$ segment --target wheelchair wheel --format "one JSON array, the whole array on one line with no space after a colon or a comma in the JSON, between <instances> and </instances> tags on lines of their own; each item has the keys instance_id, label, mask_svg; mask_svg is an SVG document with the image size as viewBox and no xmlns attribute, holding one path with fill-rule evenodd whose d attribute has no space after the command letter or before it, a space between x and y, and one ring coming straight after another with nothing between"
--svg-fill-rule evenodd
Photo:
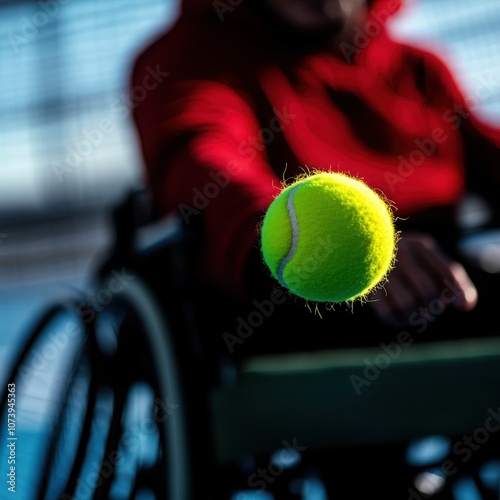
<instances>
[{"instance_id":1,"label":"wheelchair wheel","mask_svg":"<svg viewBox=\"0 0 500 500\"><path fill-rule=\"evenodd\" d=\"M30 497L45 500L82 498L103 499L124 499L147 498L189 500L191 487L183 399L169 328L150 290L137 277L120 291L113 294L111 302L100 310L87 310L86 322L79 313L78 301L68 305L52 306L41 318L12 369L6 387L15 387L16 405L19 468L18 485L31 485ZM7 393L2 400L2 415L7 416Z\"/></svg>"},{"instance_id":2,"label":"wheelchair wheel","mask_svg":"<svg viewBox=\"0 0 500 500\"><path fill-rule=\"evenodd\" d=\"M123 454L135 454L137 460L141 460L140 454L134 453L134 447L141 448L148 453L151 448L145 442L154 438L158 452L153 467L142 467L133 487L134 493L142 488L141 481L147 479L153 480L159 499L191 499L191 477L184 398L181 383L181 377L176 357L176 352L170 328L155 297L138 275L117 293L109 307L101 316L117 323L118 366L116 370L115 385L123 393L119 398L122 404L124 432L121 436ZM144 457L146 465L154 457Z\"/></svg>"},{"instance_id":3,"label":"wheelchair wheel","mask_svg":"<svg viewBox=\"0 0 500 500\"><path fill-rule=\"evenodd\" d=\"M70 476L70 464L75 461L78 437L84 432L84 415L91 411L89 349L89 342L91 326L81 322L73 312L77 302L68 301L51 305L41 316L8 374L6 386L8 394L13 394L13 404L6 409L8 396L4 394L1 411L5 421L14 422L5 439L12 440L15 459L13 464L16 468L17 491L22 497L39 498L59 498L50 492L65 488L60 485ZM48 463L55 465L49 470Z\"/></svg>"}]
</instances>

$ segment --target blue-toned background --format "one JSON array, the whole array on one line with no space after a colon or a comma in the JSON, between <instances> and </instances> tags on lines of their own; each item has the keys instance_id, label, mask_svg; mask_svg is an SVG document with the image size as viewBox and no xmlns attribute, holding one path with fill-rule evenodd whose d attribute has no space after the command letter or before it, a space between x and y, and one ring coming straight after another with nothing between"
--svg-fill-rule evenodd
<instances>
[{"instance_id":1,"label":"blue-toned background","mask_svg":"<svg viewBox=\"0 0 500 500\"><path fill-rule=\"evenodd\" d=\"M178 11L178 2L173 0L56 0L36 1L0 0L0 380L3 384L6 367L21 344L28 329L43 306L74 288L86 289L95 265L106 251L110 241L109 210L128 188L142 185L143 178L137 141L131 126L128 81L130 66L135 54L161 29L174 21ZM398 37L431 48L446 57L467 95L474 100L476 112L486 120L500 124L500 0L408 0L408 6L391 27ZM420 443L415 452L418 459L436 453L445 445L437 438ZM320 484L303 484L304 499L325 499ZM479 498L478 493L465 482L456 496L462 500ZM24 477L15 499L30 500L29 483ZM36 459L27 453L20 466L26 479ZM34 442L43 435L43 428L34 426L24 437ZM14 498L7 494L3 479L0 483L0 498ZM489 477L498 482L498 468L492 467ZM104 120L109 124L107 128L100 127ZM0 463L2 478L4 464Z\"/></svg>"}]
</instances>

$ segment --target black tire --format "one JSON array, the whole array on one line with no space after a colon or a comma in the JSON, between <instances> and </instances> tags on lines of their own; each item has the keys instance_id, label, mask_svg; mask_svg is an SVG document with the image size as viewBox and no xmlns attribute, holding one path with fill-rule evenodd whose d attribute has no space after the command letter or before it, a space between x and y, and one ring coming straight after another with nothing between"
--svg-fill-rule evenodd
<instances>
[{"instance_id":1,"label":"black tire","mask_svg":"<svg viewBox=\"0 0 500 500\"><path fill-rule=\"evenodd\" d=\"M150 425L154 422L158 427L160 455L158 476L161 497L170 500L187 500L191 498L191 486L192 482L187 431L186 409L181 381L182 377L177 361L176 349L171 329L156 298L140 277L138 275L113 297L109 310L113 317L121 318L120 336L119 343L122 349L122 357L117 372L122 383L125 378L130 377L125 385L141 383L149 386L154 396ZM126 372L132 361L137 364L135 372L131 378ZM116 379L117 387L120 381Z\"/></svg>"},{"instance_id":2,"label":"black tire","mask_svg":"<svg viewBox=\"0 0 500 500\"><path fill-rule=\"evenodd\" d=\"M94 311L92 321L85 322L78 313L78 301L50 306L41 317L8 374L2 399L1 416L7 417L8 386L15 383L17 429L26 427L25 419L38 418L44 421L38 432L44 436L43 445L28 452L37 458L37 464L29 472L32 497L41 500L83 498L131 500L146 490L159 500L191 500L191 477L186 424L180 373L169 327L152 292L138 276L120 291L113 294L112 301L105 309ZM54 340L50 326L68 314L77 318L70 342L51 351L50 364L38 365L39 373L30 368L33 359L39 359L40 353L48 352ZM26 465L28 458L17 457ZM7 425L3 425L1 433L7 431ZM26 449L27 438L22 440Z\"/></svg>"},{"instance_id":3,"label":"black tire","mask_svg":"<svg viewBox=\"0 0 500 500\"><path fill-rule=\"evenodd\" d=\"M75 313L78 300L51 304L40 316L7 375L6 388L11 384L15 389L15 414L18 451L16 458L17 470L28 476L30 484L30 493L33 498L59 498L53 494L57 490L62 492L71 473L71 464L77 460L77 443L84 430L85 415L93 411L90 384L90 340L92 336L92 325L84 322ZM7 394L3 394L0 414L7 420ZM61 462L62 452L61 443L64 443L64 458ZM64 322L58 328L54 330L59 322ZM35 431L38 439L32 439ZM2 426L3 433L7 426Z\"/></svg>"}]
</instances>

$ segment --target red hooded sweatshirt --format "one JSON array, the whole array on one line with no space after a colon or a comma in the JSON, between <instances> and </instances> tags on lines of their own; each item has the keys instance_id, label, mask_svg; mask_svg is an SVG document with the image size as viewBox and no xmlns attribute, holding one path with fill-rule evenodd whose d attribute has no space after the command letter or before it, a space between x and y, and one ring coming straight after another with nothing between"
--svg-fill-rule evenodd
<instances>
[{"instance_id":1,"label":"red hooded sweatshirt","mask_svg":"<svg viewBox=\"0 0 500 500\"><path fill-rule=\"evenodd\" d=\"M400 0L373 0L368 16L359 26L353 43L338 44L334 50L319 38L292 33L264 10L261 0L187 0L175 24L143 51L136 60L132 75L131 96L135 96L134 119L142 149L148 181L160 213L177 212L187 224L202 219L202 244L200 266L207 280L231 295L245 295L244 270L251 250L258 246L258 227L265 211L285 181L309 168L349 172L383 193L394 204L398 218L405 219L435 207L454 206L466 190L466 165L472 173L473 189L482 183L493 192L500 180L500 132L478 121L471 113L474 102L466 102L445 65L433 54L393 41L383 25L400 8Z\"/></svg>"}]
</instances>

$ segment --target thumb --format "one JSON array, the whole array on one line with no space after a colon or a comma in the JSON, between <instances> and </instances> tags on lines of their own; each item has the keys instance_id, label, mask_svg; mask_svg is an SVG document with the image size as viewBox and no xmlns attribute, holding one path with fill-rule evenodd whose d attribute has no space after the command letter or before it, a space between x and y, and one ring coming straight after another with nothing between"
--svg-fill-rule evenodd
<instances>
[{"instance_id":1,"label":"thumb","mask_svg":"<svg viewBox=\"0 0 500 500\"><path fill-rule=\"evenodd\" d=\"M452 277L452 281L455 288L454 292L457 294L456 299L453 303L454 308L465 311L470 311L475 308L478 300L478 294L477 289L464 268L461 264L454 262L450 267Z\"/></svg>"}]
</instances>

